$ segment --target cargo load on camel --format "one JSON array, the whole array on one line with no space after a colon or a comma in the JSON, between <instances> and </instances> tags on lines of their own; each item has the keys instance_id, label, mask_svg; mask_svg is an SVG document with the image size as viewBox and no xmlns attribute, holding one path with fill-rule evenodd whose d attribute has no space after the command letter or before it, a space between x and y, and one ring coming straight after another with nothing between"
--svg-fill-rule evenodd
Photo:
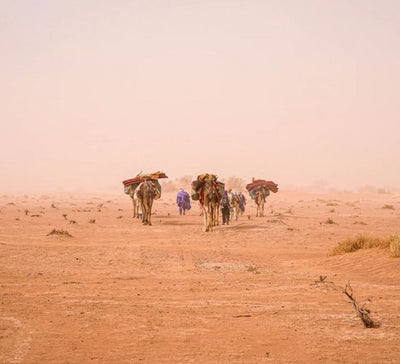
<instances>
[{"instance_id":1,"label":"cargo load on camel","mask_svg":"<svg viewBox=\"0 0 400 364\"><path fill-rule=\"evenodd\" d=\"M254 177L252 182L246 185L246 189L247 189L250 195L250 197L254 200L256 196L256 193L260 188L264 188L267 195L268 197L270 191L274 193L277 193L279 189L277 184L272 181L260 180L262 179L256 180L255 181Z\"/></svg>"},{"instance_id":2,"label":"cargo load on camel","mask_svg":"<svg viewBox=\"0 0 400 364\"><path fill-rule=\"evenodd\" d=\"M192 182L191 187L192 188L191 195L192 200L196 201L200 201L201 204L203 200L203 187L206 181L212 181L217 189L219 196L219 200L221 199L224 194L225 184L219 181L218 182L218 177L216 175L212 174L205 173L198 176L197 179Z\"/></svg>"},{"instance_id":3,"label":"cargo load on camel","mask_svg":"<svg viewBox=\"0 0 400 364\"><path fill-rule=\"evenodd\" d=\"M144 174L144 173L140 172L136 177L129 179L125 180L122 182L124 186L124 192L132 197L133 197L136 190L140 184L146 180L148 180L154 183L159 193L157 198L161 197L161 186L157 179L168 178L166 174L164 172L156 171L158 172Z\"/></svg>"}]
</instances>

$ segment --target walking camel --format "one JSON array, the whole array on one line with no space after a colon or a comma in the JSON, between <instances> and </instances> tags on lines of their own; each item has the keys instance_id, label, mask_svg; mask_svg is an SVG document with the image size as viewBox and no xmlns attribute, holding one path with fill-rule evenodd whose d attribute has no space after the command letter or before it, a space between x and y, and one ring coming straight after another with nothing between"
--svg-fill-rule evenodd
<instances>
[{"instance_id":1,"label":"walking camel","mask_svg":"<svg viewBox=\"0 0 400 364\"><path fill-rule=\"evenodd\" d=\"M203 201L201 202L204 213L204 232L213 231L213 227L217 224L216 220L218 211L219 201L219 195L218 190L214 182L209 180L204 183L203 188Z\"/></svg>"},{"instance_id":2,"label":"walking camel","mask_svg":"<svg viewBox=\"0 0 400 364\"><path fill-rule=\"evenodd\" d=\"M153 203L153 200L159 198L160 192L152 181L147 179L139 185L137 189L137 194L140 205L141 204L143 216L142 221L144 225L151 225L151 211Z\"/></svg>"},{"instance_id":3,"label":"walking camel","mask_svg":"<svg viewBox=\"0 0 400 364\"><path fill-rule=\"evenodd\" d=\"M255 197L255 202L257 206L257 211L256 216L259 217L264 217L264 206L266 198L270 194L268 188L264 186L260 186L255 193L256 199Z\"/></svg>"},{"instance_id":4,"label":"walking camel","mask_svg":"<svg viewBox=\"0 0 400 364\"><path fill-rule=\"evenodd\" d=\"M213 227L217 225L218 213L220 203L220 199L219 184L214 180L217 178L208 178L209 174L207 177L199 178L192 182L192 188L197 194L196 201L198 198L203 211L204 221L203 232L209 232L213 231Z\"/></svg>"}]
</instances>

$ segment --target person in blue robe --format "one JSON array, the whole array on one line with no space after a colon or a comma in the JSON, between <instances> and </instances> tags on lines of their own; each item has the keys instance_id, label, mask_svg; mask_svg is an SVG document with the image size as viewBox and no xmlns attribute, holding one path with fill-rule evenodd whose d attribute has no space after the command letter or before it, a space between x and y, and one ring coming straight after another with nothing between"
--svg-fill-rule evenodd
<instances>
[{"instance_id":1,"label":"person in blue robe","mask_svg":"<svg viewBox=\"0 0 400 364\"><path fill-rule=\"evenodd\" d=\"M181 187L177 195L176 202L179 208L179 214L181 215L185 215L186 211L188 211L191 209L190 198L189 194Z\"/></svg>"}]
</instances>

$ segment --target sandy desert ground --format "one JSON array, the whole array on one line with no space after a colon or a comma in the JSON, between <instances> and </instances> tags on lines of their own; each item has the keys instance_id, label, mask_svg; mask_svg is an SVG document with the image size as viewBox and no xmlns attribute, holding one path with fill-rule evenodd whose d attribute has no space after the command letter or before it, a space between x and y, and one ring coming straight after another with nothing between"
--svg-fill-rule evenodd
<instances>
[{"instance_id":1,"label":"sandy desert ground","mask_svg":"<svg viewBox=\"0 0 400 364\"><path fill-rule=\"evenodd\" d=\"M400 194L363 194L351 193L311 194L281 191L268 199L265 218L255 218L255 205L251 201L244 216L229 226L218 226L213 233L202 233L202 221L196 204L187 216L178 216L173 194L166 194L154 204L153 227L148 227L131 218L131 200L124 194L110 196L98 195L0 196L0 363L400 363L400 258L393 258L388 250L371 249L338 256L327 256L328 251L342 240L360 234L382 236L400 234ZM371 318L380 324L379 328L365 329L343 292L346 282L351 282L356 298L371 311ZM73 237L47 236L54 228L67 230ZM329 217L334 224L325 223ZM388 203L393 209L383 208ZM320 276L327 277L320 283Z\"/></svg>"}]
</instances>

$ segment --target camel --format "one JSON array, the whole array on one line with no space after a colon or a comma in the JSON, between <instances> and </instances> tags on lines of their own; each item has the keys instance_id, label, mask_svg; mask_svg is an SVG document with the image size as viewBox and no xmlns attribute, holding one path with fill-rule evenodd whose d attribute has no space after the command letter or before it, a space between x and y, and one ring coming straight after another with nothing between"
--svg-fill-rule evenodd
<instances>
[{"instance_id":1,"label":"camel","mask_svg":"<svg viewBox=\"0 0 400 364\"><path fill-rule=\"evenodd\" d=\"M154 199L156 199L160 196L160 192L155 185L151 180L146 180L140 184L137 189L137 196L140 204L141 204L143 216L142 221L144 225L151 225L151 211Z\"/></svg>"},{"instance_id":2,"label":"camel","mask_svg":"<svg viewBox=\"0 0 400 364\"><path fill-rule=\"evenodd\" d=\"M235 220L236 221L238 220L240 209L240 200L238 195L232 195L231 202L232 212L231 217L231 221Z\"/></svg>"},{"instance_id":3,"label":"camel","mask_svg":"<svg viewBox=\"0 0 400 364\"><path fill-rule=\"evenodd\" d=\"M203 231L206 232L212 231L214 226L217 224L216 220L218 217L218 211L219 207L220 195L217 184L214 180L208 179L203 178L203 179L198 178L198 179L192 182L192 189L197 192L195 195L199 196L195 198L193 194L191 198L195 200L199 199L200 205L203 211L204 220L204 224Z\"/></svg>"},{"instance_id":4,"label":"camel","mask_svg":"<svg viewBox=\"0 0 400 364\"><path fill-rule=\"evenodd\" d=\"M264 206L266 198L270 194L268 188L264 186L260 186L255 192L256 198L255 197L255 202L257 206L257 212L256 216L259 217L264 217Z\"/></svg>"},{"instance_id":5,"label":"camel","mask_svg":"<svg viewBox=\"0 0 400 364\"><path fill-rule=\"evenodd\" d=\"M220 199L218 190L215 182L210 180L206 180L202 188L203 192L203 198L201 202L202 207L204 212L204 232L211 232L216 224L215 220L218 215L219 201Z\"/></svg>"}]
</instances>

